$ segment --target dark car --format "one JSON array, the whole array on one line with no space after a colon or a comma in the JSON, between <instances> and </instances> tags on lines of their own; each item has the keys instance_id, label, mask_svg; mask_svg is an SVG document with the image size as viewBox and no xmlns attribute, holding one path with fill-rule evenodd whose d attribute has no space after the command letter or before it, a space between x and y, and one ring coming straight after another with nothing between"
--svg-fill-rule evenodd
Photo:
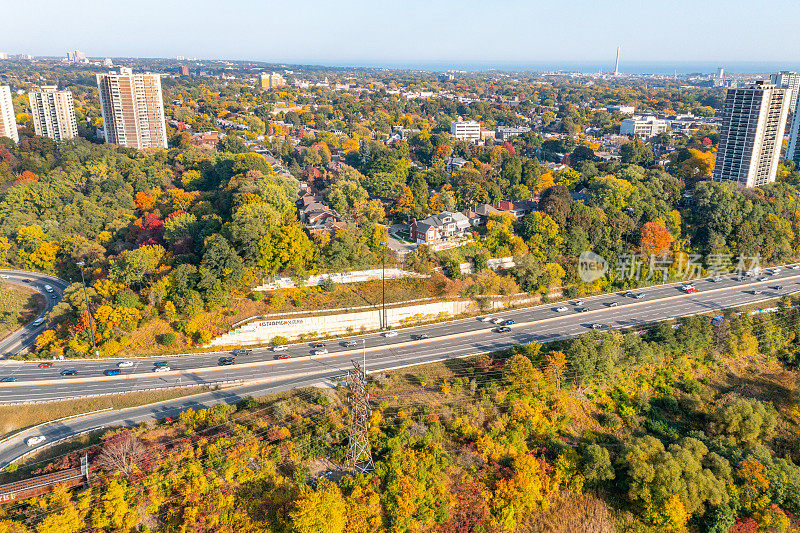
<instances>
[{"instance_id":1,"label":"dark car","mask_svg":"<svg viewBox=\"0 0 800 533\"><path fill-rule=\"evenodd\" d=\"M0 378L0 382L15 382L16 380L17 379L13 376L8 376L1 379Z\"/></svg>"},{"instance_id":2,"label":"dark car","mask_svg":"<svg viewBox=\"0 0 800 533\"><path fill-rule=\"evenodd\" d=\"M588 310L588 308L584 307L578 307L574 309L576 310L574 311L579 312L587 312Z\"/></svg>"},{"instance_id":3,"label":"dark car","mask_svg":"<svg viewBox=\"0 0 800 533\"><path fill-rule=\"evenodd\" d=\"M498 328L495 330L497 333L503 333L510 332L511 330L511 328L507 326L503 326Z\"/></svg>"},{"instance_id":4,"label":"dark car","mask_svg":"<svg viewBox=\"0 0 800 533\"><path fill-rule=\"evenodd\" d=\"M312 349L313 348L321 348L325 347L325 343L319 342L315 342L310 345Z\"/></svg>"},{"instance_id":5,"label":"dark car","mask_svg":"<svg viewBox=\"0 0 800 533\"><path fill-rule=\"evenodd\" d=\"M508 319L503 322L503 325L506 326L515 324L515 322L514 320Z\"/></svg>"},{"instance_id":6,"label":"dark car","mask_svg":"<svg viewBox=\"0 0 800 533\"><path fill-rule=\"evenodd\" d=\"M347 347L354 347L358 346L358 342L351 340L349 341L344 341L342 344L342 346Z\"/></svg>"},{"instance_id":7,"label":"dark car","mask_svg":"<svg viewBox=\"0 0 800 533\"><path fill-rule=\"evenodd\" d=\"M168 366L168 362L164 361L159 361L161 362L155 362L153 366L156 368L164 367Z\"/></svg>"},{"instance_id":8,"label":"dark car","mask_svg":"<svg viewBox=\"0 0 800 533\"><path fill-rule=\"evenodd\" d=\"M783 286L781 285L776 285L772 287L770 287L774 290L779 290L783 289Z\"/></svg>"},{"instance_id":9,"label":"dark car","mask_svg":"<svg viewBox=\"0 0 800 533\"><path fill-rule=\"evenodd\" d=\"M116 376L121 374L120 370L116 369L109 369L104 372L104 374L107 376Z\"/></svg>"},{"instance_id":10,"label":"dark car","mask_svg":"<svg viewBox=\"0 0 800 533\"><path fill-rule=\"evenodd\" d=\"M60 372L60 375L65 376L73 376L78 374L78 371L73 369L65 369Z\"/></svg>"},{"instance_id":11,"label":"dark car","mask_svg":"<svg viewBox=\"0 0 800 533\"><path fill-rule=\"evenodd\" d=\"M422 333L423 334L416 334L411 336L412 339L415 340L420 340L427 339L430 337L426 334Z\"/></svg>"},{"instance_id":12,"label":"dark car","mask_svg":"<svg viewBox=\"0 0 800 533\"><path fill-rule=\"evenodd\" d=\"M34 282L30 279L26 279L28 278L20 280L24 283L28 283L29 284Z\"/></svg>"},{"instance_id":13,"label":"dark car","mask_svg":"<svg viewBox=\"0 0 800 533\"><path fill-rule=\"evenodd\" d=\"M224 366L231 365L235 364L235 358L233 357L224 357L219 359L218 363L220 366Z\"/></svg>"},{"instance_id":14,"label":"dark car","mask_svg":"<svg viewBox=\"0 0 800 533\"><path fill-rule=\"evenodd\" d=\"M248 355L253 351L250 349L236 349L231 352L234 356L243 355Z\"/></svg>"}]
</instances>

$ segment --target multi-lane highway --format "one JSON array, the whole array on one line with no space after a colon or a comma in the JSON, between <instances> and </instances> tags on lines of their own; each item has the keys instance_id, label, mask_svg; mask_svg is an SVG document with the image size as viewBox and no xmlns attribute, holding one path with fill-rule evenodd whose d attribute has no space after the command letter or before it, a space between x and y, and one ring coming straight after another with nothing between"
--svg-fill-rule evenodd
<instances>
[{"instance_id":1,"label":"multi-lane highway","mask_svg":"<svg viewBox=\"0 0 800 533\"><path fill-rule=\"evenodd\" d=\"M740 281L730 275L716 281L704 279L694 282L697 292L686 293L678 283L634 291L630 294L618 293L499 313L493 316L515 321L507 332L497 332L498 325L471 318L400 330L395 337L372 335L325 342L327 354L311 355L312 345L296 344L276 352L265 348L254 349L246 355L238 355L234 365L222 366L217 363L231 352L220 352L171 357L130 359L134 366L118 368L119 360L61 361L48 368L39 368L37 363L13 361L0 362L0 377L14 376L18 381L0 384L0 402L46 401L83 395L120 393L147 389L235 379L247 382L245 386L123 411L112 411L36 429L34 433L46 435L48 442L94 428L136 423L177 413L187 408L236 401L245 395L257 396L296 387L307 386L346 372L352 359L366 359L367 369L372 372L465 356L535 341L545 342L579 335L599 325L603 329L635 327L661 320L718 310L771 299L800 290L800 267L783 268L777 274ZM22 440L31 434L25 432L0 445L0 462L11 460L27 449ZM154 372L155 364L163 361L171 368L165 372ZM120 370L120 376L103 375L109 370ZM62 375L63 370L76 370L76 375ZM357 347L344 346L348 340L357 342ZM285 353L290 359L276 359Z\"/></svg>"},{"instance_id":2,"label":"multi-lane highway","mask_svg":"<svg viewBox=\"0 0 800 533\"><path fill-rule=\"evenodd\" d=\"M45 308L37 318L43 318L62 298L64 290L69 286L69 282L65 281L53 276L33 272L10 270L0 270L0 281L22 286L36 290L42 295L46 303ZM0 341L0 357L5 358L18 353L33 344L37 335L47 328L45 321L35 325L32 321L9 336ZM45 286L51 287L51 291L46 291Z\"/></svg>"}]
</instances>

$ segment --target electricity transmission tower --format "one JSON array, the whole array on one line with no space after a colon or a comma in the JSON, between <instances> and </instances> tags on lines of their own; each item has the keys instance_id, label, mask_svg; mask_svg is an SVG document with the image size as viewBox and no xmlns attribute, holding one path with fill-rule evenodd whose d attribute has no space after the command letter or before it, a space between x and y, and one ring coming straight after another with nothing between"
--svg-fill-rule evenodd
<instances>
[{"instance_id":1,"label":"electricity transmission tower","mask_svg":"<svg viewBox=\"0 0 800 533\"><path fill-rule=\"evenodd\" d=\"M355 472L367 472L374 467L369 439L370 415L371 411L369 403L366 385L366 374L357 361L353 360L354 370L350 372L349 378L350 390L350 407L351 419L349 443L346 459L347 464Z\"/></svg>"}]
</instances>

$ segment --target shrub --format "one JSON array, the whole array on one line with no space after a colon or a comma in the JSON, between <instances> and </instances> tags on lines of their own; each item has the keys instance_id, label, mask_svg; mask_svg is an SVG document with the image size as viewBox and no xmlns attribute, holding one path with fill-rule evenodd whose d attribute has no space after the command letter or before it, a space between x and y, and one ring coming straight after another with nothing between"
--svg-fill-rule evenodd
<instances>
[{"instance_id":1,"label":"shrub","mask_svg":"<svg viewBox=\"0 0 800 533\"><path fill-rule=\"evenodd\" d=\"M255 409L259 405L257 401L251 396L246 396L236 404L237 410L242 410Z\"/></svg>"},{"instance_id":2,"label":"shrub","mask_svg":"<svg viewBox=\"0 0 800 533\"><path fill-rule=\"evenodd\" d=\"M157 340L161 345L167 346L172 345L176 340L176 336L174 332L168 332L157 336Z\"/></svg>"},{"instance_id":3,"label":"shrub","mask_svg":"<svg viewBox=\"0 0 800 533\"><path fill-rule=\"evenodd\" d=\"M253 291L250 295L250 299L254 301L262 301L264 297L263 293L262 293L258 291Z\"/></svg>"},{"instance_id":4,"label":"shrub","mask_svg":"<svg viewBox=\"0 0 800 533\"><path fill-rule=\"evenodd\" d=\"M283 345L288 343L288 338L287 338L283 336L276 336L272 338L271 344L272 346L276 346Z\"/></svg>"},{"instance_id":5,"label":"shrub","mask_svg":"<svg viewBox=\"0 0 800 533\"><path fill-rule=\"evenodd\" d=\"M619 415L615 413L603 413L600 418L600 424L605 428L611 430L616 430L622 427L623 422Z\"/></svg>"}]
</instances>

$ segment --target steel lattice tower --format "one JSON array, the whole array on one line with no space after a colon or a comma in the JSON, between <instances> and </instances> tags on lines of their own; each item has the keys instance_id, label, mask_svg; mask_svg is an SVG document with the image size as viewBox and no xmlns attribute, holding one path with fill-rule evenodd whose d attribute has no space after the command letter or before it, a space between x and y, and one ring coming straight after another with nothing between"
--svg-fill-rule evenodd
<instances>
[{"instance_id":1,"label":"steel lattice tower","mask_svg":"<svg viewBox=\"0 0 800 533\"><path fill-rule=\"evenodd\" d=\"M348 379L350 386L350 405L351 419L349 443L346 459L346 463L355 472L367 472L374 467L369 439L370 416L371 412L366 385L366 375L358 363L353 359L354 370L350 372Z\"/></svg>"}]
</instances>

